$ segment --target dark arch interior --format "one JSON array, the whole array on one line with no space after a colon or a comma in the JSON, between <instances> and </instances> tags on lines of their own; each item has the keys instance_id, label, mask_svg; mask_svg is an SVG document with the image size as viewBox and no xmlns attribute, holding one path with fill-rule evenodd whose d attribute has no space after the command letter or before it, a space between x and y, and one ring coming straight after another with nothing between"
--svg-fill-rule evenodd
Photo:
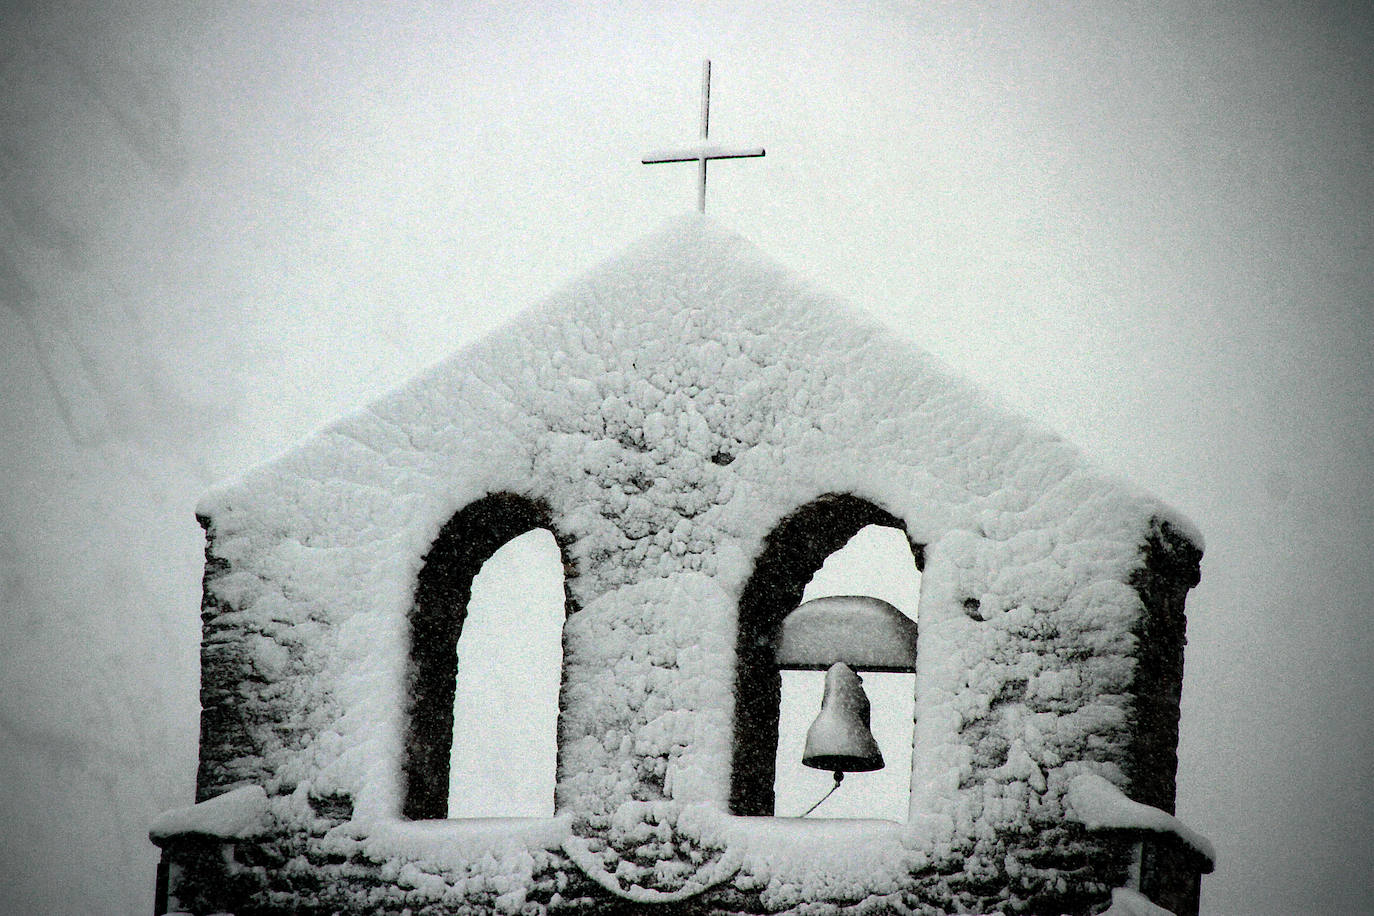
<instances>
[{"instance_id":1,"label":"dark arch interior","mask_svg":"<svg viewBox=\"0 0 1374 916\"><path fill-rule=\"evenodd\" d=\"M496 493L477 500L455 514L442 528L423 560L410 617L411 644L408 678L410 702L403 768L405 786L402 815L411 819L445 818L447 814L458 641L462 631L474 579L485 562L508 541L538 527L553 531L563 557L566 581L572 575L565 543L554 527L547 506L517 494Z\"/></svg>"},{"instance_id":2,"label":"dark arch interior","mask_svg":"<svg viewBox=\"0 0 1374 916\"><path fill-rule=\"evenodd\" d=\"M829 555L844 546L860 529L870 525L906 529L899 519L870 502L849 494L825 495L785 516L767 537L741 598L738 623L734 740L729 810L735 815L768 816L774 813L774 767L777 742L781 680L773 658L780 621L799 604L807 583ZM925 565L922 545L910 544L918 569Z\"/></svg>"}]
</instances>

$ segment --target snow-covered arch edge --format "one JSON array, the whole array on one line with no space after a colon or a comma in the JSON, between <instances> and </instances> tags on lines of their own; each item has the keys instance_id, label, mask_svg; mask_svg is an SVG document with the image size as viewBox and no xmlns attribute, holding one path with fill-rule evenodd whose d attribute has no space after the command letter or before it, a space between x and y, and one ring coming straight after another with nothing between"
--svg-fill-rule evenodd
<instances>
[{"instance_id":1,"label":"snow-covered arch edge","mask_svg":"<svg viewBox=\"0 0 1374 916\"><path fill-rule=\"evenodd\" d=\"M566 582L573 574L566 538L554 524L549 507L540 501L508 492L499 492L477 499L455 513L440 529L424 558L416 581L414 601L408 614L409 646L406 678L408 699L401 771L403 788L401 816L411 820L443 819L447 816L458 642L465 622L473 581L486 561L507 542L529 531L542 528L552 532L564 562L565 619L574 610Z\"/></svg>"}]
</instances>

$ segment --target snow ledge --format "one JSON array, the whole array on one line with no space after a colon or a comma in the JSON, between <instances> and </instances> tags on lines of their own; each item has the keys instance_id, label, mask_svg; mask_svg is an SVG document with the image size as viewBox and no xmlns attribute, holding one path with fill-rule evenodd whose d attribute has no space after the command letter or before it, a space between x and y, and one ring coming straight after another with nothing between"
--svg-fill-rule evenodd
<instances>
[{"instance_id":1,"label":"snow ledge","mask_svg":"<svg viewBox=\"0 0 1374 916\"><path fill-rule=\"evenodd\" d=\"M329 850L346 854L355 842L370 856L378 859L401 858L432 863L441 867L460 868L488 857L503 859L514 853L559 849L571 828L571 818L567 815L553 817L445 819L413 821L385 819L346 822L335 827L325 836L324 847Z\"/></svg>"},{"instance_id":2,"label":"snow ledge","mask_svg":"<svg viewBox=\"0 0 1374 916\"><path fill-rule=\"evenodd\" d=\"M1075 776L1070 782L1066 796L1066 816L1083 824L1090 830L1107 829L1133 829L1172 834L1206 859L1210 870L1215 864L1215 849L1210 841L1175 817L1160 809L1131 800L1119 788L1103 777L1093 772Z\"/></svg>"},{"instance_id":3,"label":"snow ledge","mask_svg":"<svg viewBox=\"0 0 1374 916\"><path fill-rule=\"evenodd\" d=\"M182 836L192 835L229 840L249 839L267 832L270 826L267 793L260 785L247 785L194 805L167 810L154 820L149 831L149 839L158 846L164 846L171 839Z\"/></svg>"}]
</instances>

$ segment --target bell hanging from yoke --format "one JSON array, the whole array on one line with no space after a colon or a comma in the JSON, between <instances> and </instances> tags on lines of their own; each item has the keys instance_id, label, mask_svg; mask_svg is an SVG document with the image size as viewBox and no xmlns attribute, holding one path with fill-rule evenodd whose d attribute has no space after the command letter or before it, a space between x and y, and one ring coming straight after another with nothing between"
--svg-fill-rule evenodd
<instances>
[{"instance_id":1,"label":"bell hanging from yoke","mask_svg":"<svg viewBox=\"0 0 1374 916\"><path fill-rule=\"evenodd\" d=\"M827 670L821 711L808 730L802 762L805 766L835 772L837 780L843 772L865 772L884 768L883 757L870 728L870 703L863 689L861 678L846 664L838 661Z\"/></svg>"}]
</instances>

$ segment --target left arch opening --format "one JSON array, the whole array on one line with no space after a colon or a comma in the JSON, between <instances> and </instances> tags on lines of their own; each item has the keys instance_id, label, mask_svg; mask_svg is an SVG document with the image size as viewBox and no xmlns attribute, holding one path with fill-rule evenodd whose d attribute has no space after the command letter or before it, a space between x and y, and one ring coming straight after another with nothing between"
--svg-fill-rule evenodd
<instances>
[{"instance_id":1,"label":"left arch opening","mask_svg":"<svg viewBox=\"0 0 1374 916\"><path fill-rule=\"evenodd\" d=\"M540 527L518 536L498 549L474 579L465 622L458 643L447 818L498 817L551 817L554 812L558 699L562 661L561 635L564 618L564 587L561 557L551 531Z\"/></svg>"},{"instance_id":2,"label":"left arch opening","mask_svg":"<svg viewBox=\"0 0 1374 916\"><path fill-rule=\"evenodd\" d=\"M544 505L514 494L498 493L479 500L459 511L443 526L422 563L410 616L411 641L408 680L410 695L402 772L404 783L402 815L410 819L489 816L538 816L552 813L552 767L548 767L547 794L540 787L528 804L516 796L520 772L529 768L520 751L534 741L547 747L556 743L557 692L561 676L561 629L569 608L563 574L568 570L566 556ZM552 700L542 714L531 717L518 700L500 696L504 685L534 676L537 681L552 679ZM541 594L556 607L531 614L530 601ZM542 567L554 582L530 582ZM545 631L542 648L529 641L531 634ZM489 707L493 700L501 704L502 714L493 718ZM529 727L501 730L521 719Z\"/></svg>"}]
</instances>

